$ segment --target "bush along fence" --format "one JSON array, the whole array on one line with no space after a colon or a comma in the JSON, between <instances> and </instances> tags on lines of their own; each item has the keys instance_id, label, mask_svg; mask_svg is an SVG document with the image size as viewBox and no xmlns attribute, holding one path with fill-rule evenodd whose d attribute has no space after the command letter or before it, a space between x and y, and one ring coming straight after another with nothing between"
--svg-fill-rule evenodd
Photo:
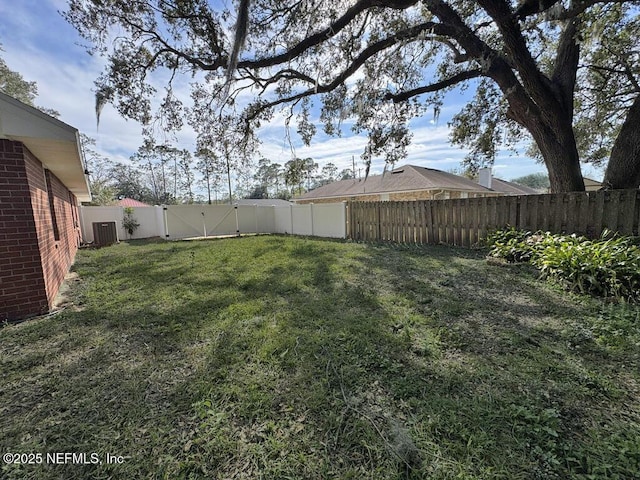
<instances>
[{"instance_id":1,"label":"bush along fence","mask_svg":"<svg viewBox=\"0 0 640 480\"><path fill-rule=\"evenodd\" d=\"M640 190L612 190L606 191L460 199L389 202L348 202L347 207L347 238L359 241L434 244L442 243L470 247L480 242L490 232L510 226L517 229L535 231L540 230L555 233L574 233L597 239L605 229L624 235L638 235L640 219Z\"/></svg>"},{"instance_id":2,"label":"bush along fence","mask_svg":"<svg viewBox=\"0 0 640 480\"><path fill-rule=\"evenodd\" d=\"M490 249L489 256L509 262L529 262L541 271L542 276L560 283L570 290L580 293L640 303L640 247L635 244L636 240L625 236L616 236L605 230L600 239L590 240L573 234L565 235L546 233L535 233L511 228L491 233L486 240Z\"/></svg>"}]
</instances>

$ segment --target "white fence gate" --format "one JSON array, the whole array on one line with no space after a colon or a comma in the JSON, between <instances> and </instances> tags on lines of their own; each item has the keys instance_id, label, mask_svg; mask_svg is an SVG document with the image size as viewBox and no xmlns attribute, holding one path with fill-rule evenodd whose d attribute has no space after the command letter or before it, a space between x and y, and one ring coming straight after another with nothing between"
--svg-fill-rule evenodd
<instances>
[{"instance_id":1,"label":"white fence gate","mask_svg":"<svg viewBox=\"0 0 640 480\"><path fill-rule=\"evenodd\" d=\"M337 238L346 238L346 203L313 205L315 204L280 206L244 205L172 205L160 207L134 207L132 216L141 225L130 238L136 239L159 237L169 240L260 233L277 233ZM92 223L112 221L116 222L120 241L130 237L121 225L124 215L124 207L81 207L81 225L84 242L94 242Z\"/></svg>"}]
</instances>

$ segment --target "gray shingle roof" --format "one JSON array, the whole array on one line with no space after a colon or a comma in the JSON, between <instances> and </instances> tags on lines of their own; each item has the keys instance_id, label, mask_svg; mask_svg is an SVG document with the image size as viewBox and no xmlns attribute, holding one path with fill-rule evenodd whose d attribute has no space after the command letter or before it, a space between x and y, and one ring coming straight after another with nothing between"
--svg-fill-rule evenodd
<instances>
[{"instance_id":1,"label":"gray shingle roof","mask_svg":"<svg viewBox=\"0 0 640 480\"><path fill-rule=\"evenodd\" d=\"M510 182L503 180L495 178L491 178L491 189L497 192L504 193L511 195L531 195L543 193L539 191L528 186L517 184L519 183Z\"/></svg>"},{"instance_id":2,"label":"gray shingle roof","mask_svg":"<svg viewBox=\"0 0 640 480\"><path fill-rule=\"evenodd\" d=\"M373 175L364 180L344 180L325 185L299 196L295 200L307 200L319 198L346 197L370 194L432 190L464 191L478 193L487 193L492 191L464 177L433 169L417 166L407 165L395 169L382 175Z\"/></svg>"}]
</instances>

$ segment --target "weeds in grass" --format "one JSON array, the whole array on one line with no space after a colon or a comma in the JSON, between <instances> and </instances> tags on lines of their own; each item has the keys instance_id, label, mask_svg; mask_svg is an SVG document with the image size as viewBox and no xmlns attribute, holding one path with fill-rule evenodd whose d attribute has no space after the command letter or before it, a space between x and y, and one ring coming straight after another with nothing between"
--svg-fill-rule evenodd
<instances>
[{"instance_id":1,"label":"weeds in grass","mask_svg":"<svg viewBox=\"0 0 640 480\"><path fill-rule=\"evenodd\" d=\"M481 253L443 247L399 248L290 237L267 236L216 241L175 243L136 241L80 253L75 268L82 281L73 288L77 309L68 308L54 319L39 319L1 328L0 446L4 452L107 452L127 457L122 465L2 465L2 477L9 479L149 478L153 479L268 478L476 479L631 478L640 470L640 414L638 309L566 294L540 282L526 269L498 269L486 264Z\"/></svg>"}]
</instances>

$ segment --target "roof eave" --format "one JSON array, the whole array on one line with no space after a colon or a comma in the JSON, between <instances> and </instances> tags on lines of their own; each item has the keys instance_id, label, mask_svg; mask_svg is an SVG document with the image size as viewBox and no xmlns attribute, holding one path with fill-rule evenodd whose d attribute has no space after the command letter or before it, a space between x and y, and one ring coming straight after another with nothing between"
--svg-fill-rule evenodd
<instances>
[{"instance_id":1,"label":"roof eave","mask_svg":"<svg viewBox=\"0 0 640 480\"><path fill-rule=\"evenodd\" d=\"M344 193L325 196L302 197L292 198L293 201L340 198L388 194L422 192L426 191L430 192L453 191L482 194L500 194L501 192L483 188L481 189L471 189L447 187L438 187L419 189L398 190L382 191L361 192L357 193Z\"/></svg>"},{"instance_id":2,"label":"roof eave","mask_svg":"<svg viewBox=\"0 0 640 480\"><path fill-rule=\"evenodd\" d=\"M22 142L30 152L38 158L45 168L49 170L82 202L91 201L91 194L83 155L81 150L79 133L77 129L36 109L0 92L0 138Z\"/></svg>"}]
</instances>

